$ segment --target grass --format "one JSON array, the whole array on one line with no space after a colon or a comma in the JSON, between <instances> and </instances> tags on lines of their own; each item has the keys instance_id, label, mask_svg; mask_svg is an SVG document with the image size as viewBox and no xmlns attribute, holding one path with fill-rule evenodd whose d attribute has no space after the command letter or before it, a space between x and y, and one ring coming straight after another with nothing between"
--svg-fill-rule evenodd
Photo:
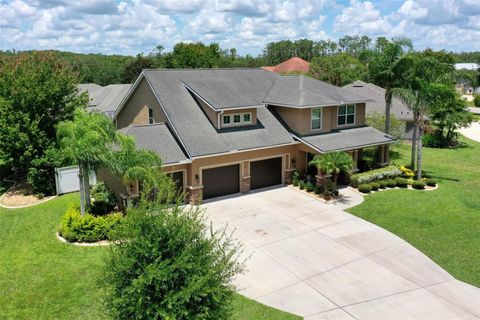
<instances>
[{"instance_id":1,"label":"grass","mask_svg":"<svg viewBox=\"0 0 480 320\"><path fill-rule=\"evenodd\" d=\"M10 210L0 208L0 319L106 319L102 302L102 292L98 284L108 247L77 247L64 244L57 240L55 234L60 218L69 202L78 201L78 194L69 194L30 208ZM234 320L260 319L267 320L275 319L288 320L297 320L301 318L270 308L241 296L237 295L234 301Z\"/></svg>"},{"instance_id":2,"label":"grass","mask_svg":"<svg viewBox=\"0 0 480 320\"><path fill-rule=\"evenodd\" d=\"M460 147L453 149L438 149L424 148L424 170L439 182L439 189L434 191L392 190L368 195L362 204L347 211L374 223L398 235L420 250L458 279L480 287L480 144L462 137ZM397 146L398 158L394 161L398 164L409 164L410 146Z\"/></svg>"}]
</instances>

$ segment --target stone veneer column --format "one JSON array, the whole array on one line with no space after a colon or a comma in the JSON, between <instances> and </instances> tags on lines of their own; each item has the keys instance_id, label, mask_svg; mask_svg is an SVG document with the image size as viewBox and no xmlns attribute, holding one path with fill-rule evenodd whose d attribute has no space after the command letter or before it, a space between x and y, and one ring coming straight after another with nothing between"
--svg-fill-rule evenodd
<instances>
[{"instance_id":1,"label":"stone veneer column","mask_svg":"<svg viewBox=\"0 0 480 320\"><path fill-rule=\"evenodd\" d=\"M284 184L288 184L287 185L292 183L292 176L295 169L285 169L284 172Z\"/></svg>"},{"instance_id":2,"label":"stone veneer column","mask_svg":"<svg viewBox=\"0 0 480 320\"><path fill-rule=\"evenodd\" d=\"M203 186L194 187L188 186L187 188L188 200L189 204L194 205L200 204L202 202L203 198Z\"/></svg>"},{"instance_id":3,"label":"stone veneer column","mask_svg":"<svg viewBox=\"0 0 480 320\"><path fill-rule=\"evenodd\" d=\"M248 193L251 189L251 178L250 176L246 176L241 178L240 192L243 193Z\"/></svg>"}]
</instances>

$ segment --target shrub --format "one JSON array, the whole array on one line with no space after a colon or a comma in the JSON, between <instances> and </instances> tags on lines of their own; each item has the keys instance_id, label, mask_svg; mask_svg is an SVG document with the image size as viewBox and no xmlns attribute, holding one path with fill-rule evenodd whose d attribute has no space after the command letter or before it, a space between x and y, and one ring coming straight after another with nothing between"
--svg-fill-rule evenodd
<instances>
[{"instance_id":1,"label":"shrub","mask_svg":"<svg viewBox=\"0 0 480 320\"><path fill-rule=\"evenodd\" d=\"M474 103L475 107L480 107L480 95L478 94L476 95L475 95L474 99Z\"/></svg>"},{"instance_id":2,"label":"shrub","mask_svg":"<svg viewBox=\"0 0 480 320\"><path fill-rule=\"evenodd\" d=\"M372 191L375 191L379 189L380 188L380 184L376 182L372 182L370 185L372 186Z\"/></svg>"},{"instance_id":3,"label":"shrub","mask_svg":"<svg viewBox=\"0 0 480 320\"><path fill-rule=\"evenodd\" d=\"M430 133L432 134L427 134L423 135L422 140L422 142L423 146L433 148L443 148L447 147L452 143L455 141L450 141L444 136L439 133Z\"/></svg>"},{"instance_id":4,"label":"shrub","mask_svg":"<svg viewBox=\"0 0 480 320\"><path fill-rule=\"evenodd\" d=\"M402 175L407 178L413 178L415 174L414 171L409 168L405 167L407 166L402 165L400 168L401 172L402 170Z\"/></svg>"},{"instance_id":5,"label":"shrub","mask_svg":"<svg viewBox=\"0 0 480 320\"><path fill-rule=\"evenodd\" d=\"M352 175L350 180L350 184L354 187L358 186L361 184L365 184L384 179L389 178L394 178L400 176L402 173L398 167L392 165L386 167L365 172Z\"/></svg>"},{"instance_id":6,"label":"shrub","mask_svg":"<svg viewBox=\"0 0 480 320\"><path fill-rule=\"evenodd\" d=\"M113 231L120 226L123 216L119 213L111 214L99 217L94 216L90 214L86 214L82 217L77 207L70 206L62 218L61 225L59 232L67 241L74 242L94 242L102 240L109 240Z\"/></svg>"},{"instance_id":7,"label":"shrub","mask_svg":"<svg viewBox=\"0 0 480 320\"><path fill-rule=\"evenodd\" d=\"M380 189L384 189L388 187L388 180L380 180L382 181L378 181L379 187Z\"/></svg>"},{"instance_id":8,"label":"shrub","mask_svg":"<svg viewBox=\"0 0 480 320\"><path fill-rule=\"evenodd\" d=\"M311 182L307 182L305 185L305 190L308 192L313 192L315 187Z\"/></svg>"},{"instance_id":9,"label":"shrub","mask_svg":"<svg viewBox=\"0 0 480 320\"><path fill-rule=\"evenodd\" d=\"M292 182L293 186L298 186L299 184L299 180L297 179L293 179Z\"/></svg>"},{"instance_id":10,"label":"shrub","mask_svg":"<svg viewBox=\"0 0 480 320\"><path fill-rule=\"evenodd\" d=\"M103 201L95 200L92 205L90 209L90 213L95 216L102 216L106 215L110 213L114 210L115 206L115 205L110 203L106 201Z\"/></svg>"},{"instance_id":11,"label":"shrub","mask_svg":"<svg viewBox=\"0 0 480 320\"><path fill-rule=\"evenodd\" d=\"M427 186L434 187L437 185L437 181L433 179L427 179L425 183L426 183Z\"/></svg>"},{"instance_id":12,"label":"shrub","mask_svg":"<svg viewBox=\"0 0 480 320\"><path fill-rule=\"evenodd\" d=\"M306 186L306 182L302 180L299 181L299 186L300 190L304 190Z\"/></svg>"},{"instance_id":13,"label":"shrub","mask_svg":"<svg viewBox=\"0 0 480 320\"><path fill-rule=\"evenodd\" d=\"M92 187L91 193L91 197L92 197L97 201L102 201L107 202L114 205L116 204L116 197L113 191L103 182L98 182L97 184Z\"/></svg>"},{"instance_id":14,"label":"shrub","mask_svg":"<svg viewBox=\"0 0 480 320\"><path fill-rule=\"evenodd\" d=\"M396 178L395 181L397 186L401 188L405 188L408 187L408 180L404 178Z\"/></svg>"},{"instance_id":15,"label":"shrub","mask_svg":"<svg viewBox=\"0 0 480 320\"><path fill-rule=\"evenodd\" d=\"M369 184L362 184L358 186L358 190L363 193L370 193L371 189L372 191L372 186Z\"/></svg>"},{"instance_id":16,"label":"shrub","mask_svg":"<svg viewBox=\"0 0 480 320\"><path fill-rule=\"evenodd\" d=\"M412 184L411 184L414 189L424 189L425 187L425 183L422 181L421 181L415 180L417 181L413 181Z\"/></svg>"},{"instance_id":17,"label":"shrub","mask_svg":"<svg viewBox=\"0 0 480 320\"><path fill-rule=\"evenodd\" d=\"M387 185L389 188L393 188L397 186L397 184L395 180L393 179L389 179L387 180L386 181Z\"/></svg>"},{"instance_id":18,"label":"shrub","mask_svg":"<svg viewBox=\"0 0 480 320\"><path fill-rule=\"evenodd\" d=\"M112 247L107 261L103 284L106 289L106 305L112 319L175 319L179 320L196 319L228 319L231 312L231 302L236 290L232 280L244 267L235 260L241 249L237 243L222 230L215 232L211 231L200 211L194 208L187 211L177 208L159 209L152 211L146 211L142 209L132 209L128 211L125 226L117 236L129 239Z\"/></svg>"},{"instance_id":19,"label":"shrub","mask_svg":"<svg viewBox=\"0 0 480 320\"><path fill-rule=\"evenodd\" d=\"M314 189L315 194L322 194L324 190L324 187L321 185L316 185Z\"/></svg>"},{"instance_id":20,"label":"shrub","mask_svg":"<svg viewBox=\"0 0 480 320\"><path fill-rule=\"evenodd\" d=\"M55 168L63 166L65 163L65 159L60 150L54 147L51 147L46 150L43 156L33 159L28 170L27 177L28 184L32 187L33 193L47 195L52 195L56 193L55 178Z\"/></svg>"}]
</instances>

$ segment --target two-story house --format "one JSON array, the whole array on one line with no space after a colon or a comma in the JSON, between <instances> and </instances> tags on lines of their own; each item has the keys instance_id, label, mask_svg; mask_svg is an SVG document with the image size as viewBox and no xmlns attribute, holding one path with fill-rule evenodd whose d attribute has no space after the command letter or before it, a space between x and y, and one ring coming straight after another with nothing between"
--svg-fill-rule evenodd
<instances>
[{"instance_id":1,"label":"two-story house","mask_svg":"<svg viewBox=\"0 0 480 320\"><path fill-rule=\"evenodd\" d=\"M394 142L393 138L364 124L365 112L365 98L353 92L327 84L305 76L293 75L284 76L259 69L191 69L187 70L144 70L128 92L113 116L117 128L123 132L134 137L139 148L147 148L158 152L164 161L163 170L170 173L187 194L188 201L192 203L224 195L248 192L252 190L291 182L292 171L317 170L308 167L307 163L314 155L339 150L350 153L356 165L363 148L375 146L379 148L379 161L382 165L388 162L388 145Z\"/></svg>"}]
</instances>

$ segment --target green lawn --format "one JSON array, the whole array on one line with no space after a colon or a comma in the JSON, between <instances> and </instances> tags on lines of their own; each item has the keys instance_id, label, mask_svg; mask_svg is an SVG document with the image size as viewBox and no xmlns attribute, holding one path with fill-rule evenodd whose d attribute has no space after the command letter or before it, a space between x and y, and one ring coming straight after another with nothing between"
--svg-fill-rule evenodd
<instances>
[{"instance_id":1,"label":"green lawn","mask_svg":"<svg viewBox=\"0 0 480 320\"><path fill-rule=\"evenodd\" d=\"M69 202L78 201L78 194L70 194L30 208L12 210L0 209L0 319L101 319L105 317L101 299L101 291L97 283L108 248L90 247L84 248L63 244L56 239L55 234L61 216ZM275 310L238 295L234 302L234 320L267 319L293 320L301 318Z\"/></svg>"},{"instance_id":2,"label":"green lawn","mask_svg":"<svg viewBox=\"0 0 480 320\"><path fill-rule=\"evenodd\" d=\"M461 147L454 149L424 149L424 168L428 174L437 179L439 183L439 189L435 191L393 190L376 193L366 196L364 203L348 211L352 213L387 229L401 237L423 252L458 279L480 287L480 144L463 138ZM399 153L399 159L394 161L398 164L409 164L409 157L410 147L405 145L395 148Z\"/></svg>"}]
</instances>

